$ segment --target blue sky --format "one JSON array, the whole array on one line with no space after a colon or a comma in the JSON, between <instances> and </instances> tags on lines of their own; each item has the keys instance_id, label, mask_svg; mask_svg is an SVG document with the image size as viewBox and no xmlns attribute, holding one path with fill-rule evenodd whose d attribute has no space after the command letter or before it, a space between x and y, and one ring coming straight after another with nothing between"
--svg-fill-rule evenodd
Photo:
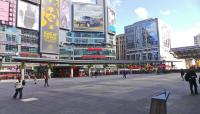
<instances>
[{"instance_id":1,"label":"blue sky","mask_svg":"<svg viewBox=\"0 0 200 114\"><path fill-rule=\"evenodd\" d=\"M116 24L117 34L125 33L124 32L124 26L126 26L147 18L158 18L162 20L170 26L171 26L173 32L172 33L172 39L171 37L172 43L172 47L176 47L187 46L193 45L193 36L198 34L199 32L200 34L200 0L110 0L115 3L116 7Z\"/></svg>"}]
</instances>

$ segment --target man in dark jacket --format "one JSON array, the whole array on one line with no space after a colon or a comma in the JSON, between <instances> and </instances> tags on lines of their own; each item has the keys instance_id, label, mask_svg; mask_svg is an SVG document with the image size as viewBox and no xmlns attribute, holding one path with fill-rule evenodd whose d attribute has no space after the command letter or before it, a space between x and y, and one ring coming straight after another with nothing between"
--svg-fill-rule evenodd
<instances>
[{"instance_id":1,"label":"man in dark jacket","mask_svg":"<svg viewBox=\"0 0 200 114\"><path fill-rule=\"evenodd\" d=\"M197 76L194 70L194 68L190 68L188 72L186 73L185 80L188 81L189 81L190 86L191 94L194 94L193 87L194 85L195 94L198 94L197 87L197 85L196 80Z\"/></svg>"},{"instance_id":2,"label":"man in dark jacket","mask_svg":"<svg viewBox=\"0 0 200 114\"><path fill-rule=\"evenodd\" d=\"M185 73L183 69L180 70L181 74L181 77L184 81L184 75Z\"/></svg>"}]
</instances>

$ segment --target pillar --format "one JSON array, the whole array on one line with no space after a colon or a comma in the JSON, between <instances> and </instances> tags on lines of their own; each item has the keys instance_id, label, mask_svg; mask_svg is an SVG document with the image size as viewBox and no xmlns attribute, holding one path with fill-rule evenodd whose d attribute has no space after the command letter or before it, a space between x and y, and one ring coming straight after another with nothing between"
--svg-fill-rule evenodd
<instances>
[{"instance_id":1,"label":"pillar","mask_svg":"<svg viewBox=\"0 0 200 114\"><path fill-rule=\"evenodd\" d=\"M21 70L21 80L24 80L25 78L25 62L21 62L21 68L20 66Z\"/></svg>"},{"instance_id":2,"label":"pillar","mask_svg":"<svg viewBox=\"0 0 200 114\"><path fill-rule=\"evenodd\" d=\"M51 78L51 68L48 68L48 77Z\"/></svg>"},{"instance_id":3,"label":"pillar","mask_svg":"<svg viewBox=\"0 0 200 114\"><path fill-rule=\"evenodd\" d=\"M70 78L73 78L74 76L74 75L73 72L74 74L73 70L73 66L71 66L71 73Z\"/></svg>"},{"instance_id":4,"label":"pillar","mask_svg":"<svg viewBox=\"0 0 200 114\"><path fill-rule=\"evenodd\" d=\"M91 67L90 69L89 67L88 72L89 77L91 77Z\"/></svg>"}]
</instances>

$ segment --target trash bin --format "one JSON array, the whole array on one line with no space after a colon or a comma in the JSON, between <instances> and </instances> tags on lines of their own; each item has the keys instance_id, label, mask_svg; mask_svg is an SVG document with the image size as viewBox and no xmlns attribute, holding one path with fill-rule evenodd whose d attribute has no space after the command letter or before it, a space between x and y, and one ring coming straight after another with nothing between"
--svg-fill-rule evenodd
<instances>
[{"instance_id":1,"label":"trash bin","mask_svg":"<svg viewBox=\"0 0 200 114\"><path fill-rule=\"evenodd\" d=\"M159 93L159 94L154 95L151 99L150 114L167 114L167 103L166 105L170 92L165 90L160 92Z\"/></svg>"}]
</instances>

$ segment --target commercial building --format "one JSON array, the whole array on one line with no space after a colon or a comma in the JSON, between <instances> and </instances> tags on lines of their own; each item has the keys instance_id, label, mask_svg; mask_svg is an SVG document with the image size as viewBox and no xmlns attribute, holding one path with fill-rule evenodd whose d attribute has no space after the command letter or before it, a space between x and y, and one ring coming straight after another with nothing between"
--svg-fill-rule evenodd
<instances>
[{"instance_id":1,"label":"commercial building","mask_svg":"<svg viewBox=\"0 0 200 114\"><path fill-rule=\"evenodd\" d=\"M171 41L171 30L169 26L165 23L157 18L152 18L144 20L135 23L131 25L126 26L125 28L126 48L126 57L129 61L130 60L138 61L140 65L141 63L148 64L142 61L150 60L167 61L173 60L175 59L171 53L170 55ZM151 62L153 63L148 63L151 64L159 64L157 63ZM172 65L172 63L169 63L169 65Z\"/></svg>"},{"instance_id":2,"label":"commercial building","mask_svg":"<svg viewBox=\"0 0 200 114\"><path fill-rule=\"evenodd\" d=\"M92 0L86 3L82 3L76 0L56 0L52 1L46 0L0 0L0 9L2 9L0 12L0 54L2 57L3 64L10 63L12 62L11 58L14 56L26 57L47 58L78 60L112 60L116 58L115 29L115 15L114 8L111 7L110 3L113 3L109 0Z\"/></svg>"},{"instance_id":3,"label":"commercial building","mask_svg":"<svg viewBox=\"0 0 200 114\"><path fill-rule=\"evenodd\" d=\"M94 0L89 3L85 3L75 2L77 0L73 0L75 1L71 3L71 12L70 16L72 16L71 25L72 26L67 29L69 30L63 30L65 29L60 30L60 47L61 45L60 52L60 59L81 60L113 60L116 58L115 37L115 13L113 9L109 6L108 1L109 0L97 0L95 3Z\"/></svg>"},{"instance_id":4,"label":"commercial building","mask_svg":"<svg viewBox=\"0 0 200 114\"><path fill-rule=\"evenodd\" d=\"M194 46L200 46L200 34L199 34L195 36L194 37Z\"/></svg>"},{"instance_id":5,"label":"commercial building","mask_svg":"<svg viewBox=\"0 0 200 114\"><path fill-rule=\"evenodd\" d=\"M115 59L120 60L125 60L126 58L126 48L125 43L126 45L125 39L125 35L123 34L119 34L121 35L117 35L116 38L116 56L117 58Z\"/></svg>"}]
</instances>

